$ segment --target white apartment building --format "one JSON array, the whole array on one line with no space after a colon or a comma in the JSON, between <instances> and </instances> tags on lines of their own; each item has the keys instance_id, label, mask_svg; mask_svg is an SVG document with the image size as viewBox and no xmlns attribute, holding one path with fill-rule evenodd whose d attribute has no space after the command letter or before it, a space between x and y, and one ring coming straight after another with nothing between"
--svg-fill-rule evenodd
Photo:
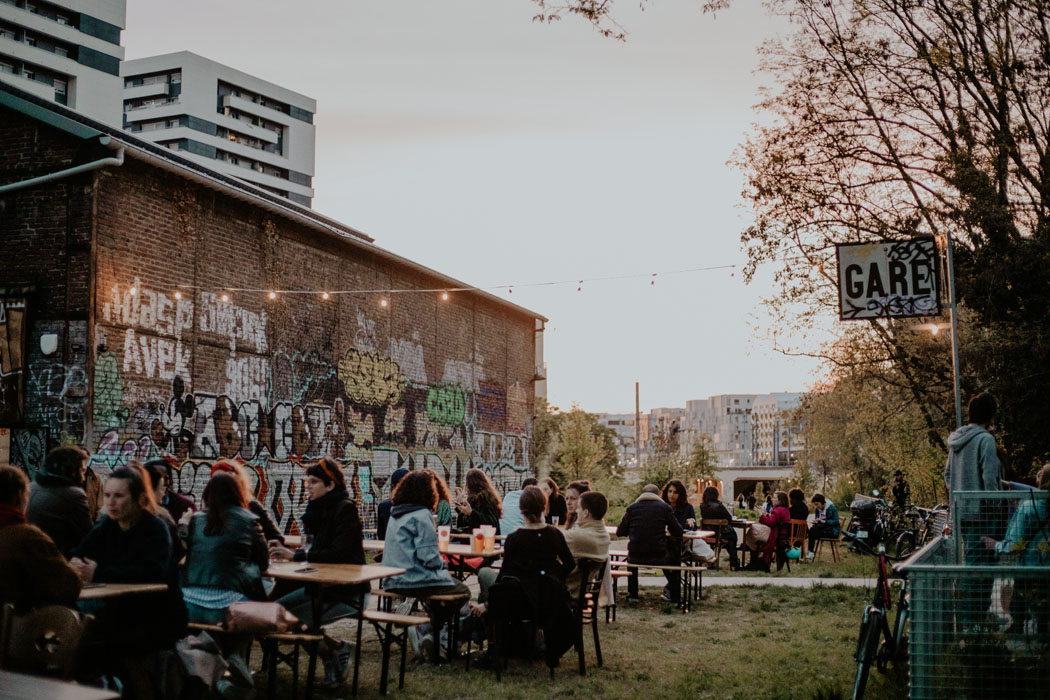
<instances>
[{"instance_id":1,"label":"white apartment building","mask_svg":"<svg viewBox=\"0 0 1050 700\"><path fill-rule=\"evenodd\" d=\"M752 425L750 416L753 402L758 395L751 394L714 395L708 398L708 416L712 445L720 468L729 468L735 466L751 464L752 442Z\"/></svg>"},{"instance_id":2,"label":"white apartment building","mask_svg":"<svg viewBox=\"0 0 1050 700\"><path fill-rule=\"evenodd\" d=\"M123 128L141 138L166 147L222 173L237 178L301 205L310 207L314 193L312 185L315 159L315 128L313 122L316 100L189 52L169 54L126 61L120 66L123 83Z\"/></svg>"},{"instance_id":3,"label":"white apartment building","mask_svg":"<svg viewBox=\"0 0 1050 700\"><path fill-rule=\"evenodd\" d=\"M804 439L802 435L802 421L795 415L805 394L786 392L779 392L760 396L753 402L751 414L753 442L752 462L757 465L772 466L790 466L794 464L797 456L804 446Z\"/></svg>"},{"instance_id":4,"label":"white apartment building","mask_svg":"<svg viewBox=\"0 0 1050 700\"><path fill-rule=\"evenodd\" d=\"M619 463L622 467L634 467L637 463L637 451L635 441L635 429L636 425L635 414L623 414L597 413L597 419L599 424L612 429L616 432L618 449Z\"/></svg>"},{"instance_id":5,"label":"white apartment building","mask_svg":"<svg viewBox=\"0 0 1050 700\"><path fill-rule=\"evenodd\" d=\"M0 80L38 97L64 105L90 118L119 128L121 124L121 92L120 65L125 53L121 43L121 32L126 26L126 0L0 0Z\"/></svg>"}]
</instances>

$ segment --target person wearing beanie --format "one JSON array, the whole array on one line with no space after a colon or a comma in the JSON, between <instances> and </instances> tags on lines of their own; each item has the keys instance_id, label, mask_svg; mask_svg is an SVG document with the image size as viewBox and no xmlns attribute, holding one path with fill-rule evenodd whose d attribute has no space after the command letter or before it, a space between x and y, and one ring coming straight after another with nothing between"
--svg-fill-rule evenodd
<instances>
[{"instance_id":1,"label":"person wearing beanie","mask_svg":"<svg viewBox=\"0 0 1050 700\"><path fill-rule=\"evenodd\" d=\"M391 512L392 504L392 495L396 487L403 477L409 473L409 470L404 468L397 468L391 475L389 480L391 496L379 503L377 510L377 538L384 541Z\"/></svg>"}]
</instances>

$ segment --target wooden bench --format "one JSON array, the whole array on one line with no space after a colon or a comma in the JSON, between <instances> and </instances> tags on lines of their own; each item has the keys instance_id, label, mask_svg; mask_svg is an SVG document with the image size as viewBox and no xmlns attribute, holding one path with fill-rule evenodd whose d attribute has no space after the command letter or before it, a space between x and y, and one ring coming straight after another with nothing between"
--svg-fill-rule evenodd
<instances>
[{"instance_id":1,"label":"wooden bench","mask_svg":"<svg viewBox=\"0 0 1050 700\"><path fill-rule=\"evenodd\" d=\"M624 561L612 561L615 576L615 568L639 570L644 569L677 571L683 574L683 589L680 597L679 606L685 614L690 611L690 605L694 594L693 587L693 576L697 577L696 598L702 598L702 572L707 570L707 566L697 565L667 564L641 564Z\"/></svg>"},{"instance_id":2,"label":"wooden bench","mask_svg":"<svg viewBox=\"0 0 1050 700\"><path fill-rule=\"evenodd\" d=\"M380 685L380 694L386 695L391 644L397 643L401 648L401 653L398 688L403 690L408 641L407 636L410 628L429 622L429 618L420 616L404 615L378 610L366 610L362 617L373 625L382 648L382 661Z\"/></svg>"}]
</instances>

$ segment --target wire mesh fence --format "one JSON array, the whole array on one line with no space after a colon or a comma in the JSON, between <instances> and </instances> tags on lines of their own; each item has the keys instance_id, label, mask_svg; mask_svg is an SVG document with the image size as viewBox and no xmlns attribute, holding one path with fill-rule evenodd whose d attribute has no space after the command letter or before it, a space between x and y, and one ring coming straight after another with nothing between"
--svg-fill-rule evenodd
<instances>
[{"instance_id":1,"label":"wire mesh fence","mask_svg":"<svg viewBox=\"0 0 1050 700\"><path fill-rule=\"evenodd\" d=\"M1010 491L1006 492L958 492L954 494L951 536L941 537L900 568L908 574L911 589L910 656L910 698L1050 698L1050 491Z\"/></svg>"}]
</instances>

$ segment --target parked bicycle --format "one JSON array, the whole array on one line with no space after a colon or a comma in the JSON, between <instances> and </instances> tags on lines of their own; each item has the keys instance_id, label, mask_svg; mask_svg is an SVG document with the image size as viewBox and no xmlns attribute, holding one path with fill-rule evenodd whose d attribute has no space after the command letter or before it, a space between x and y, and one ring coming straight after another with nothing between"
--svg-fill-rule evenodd
<instances>
[{"instance_id":1,"label":"parked bicycle","mask_svg":"<svg viewBox=\"0 0 1050 700\"><path fill-rule=\"evenodd\" d=\"M889 619L892 603L885 545L878 544L878 578L874 602L865 609L854 657L858 664L852 699L862 700L872 662L880 673L884 673L907 654L907 637L905 633L909 614L909 597L906 578L900 589L897 607L897 615L891 630Z\"/></svg>"},{"instance_id":2,"label":"parked bicycle","mask_svg":"<svg viewBox=\"0 0 1050 700\"><path fill-rule=\"evenodd\" d=\"M936 537L942 534L948 518L948 504L939 504L933 508L924 508L913 505L903 514L903 526L896 531L894 539L886 541L893 541L895 559L904 559Z\"/></svg>"}]
</instances>

